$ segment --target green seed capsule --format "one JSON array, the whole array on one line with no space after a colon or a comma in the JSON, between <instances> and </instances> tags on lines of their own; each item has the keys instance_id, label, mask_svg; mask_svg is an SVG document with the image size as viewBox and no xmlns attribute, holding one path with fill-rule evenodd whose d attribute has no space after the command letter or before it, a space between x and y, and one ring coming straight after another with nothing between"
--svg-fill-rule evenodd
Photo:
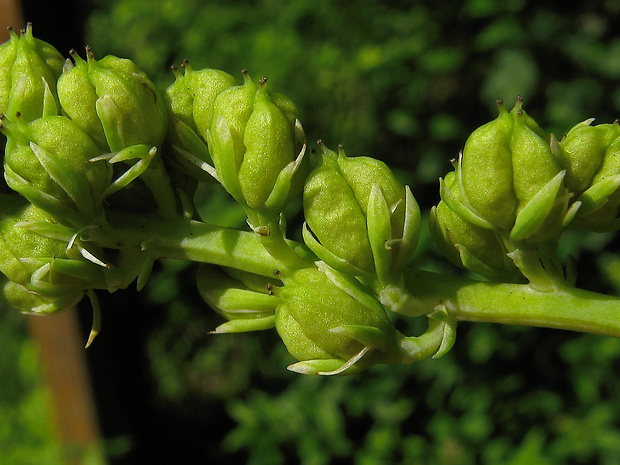
<instances>
[{"instance_id":1,"label":"green seed capsule","mask_svg":"<svg viewBox=\"0 0 620 465\"><path fill-rule=\"evenodd\" d=\"M15 61L19 41L19 37L15 31L11 28L8 28L10 39L0 46L0 114L6 114L8 109L9 100L13 81L11 69Z\"/></svg>"},{"instance_id":2,"label":"green seed capsule","mask_svg":"<svg viewBox=\"0 0 620 465\"><path fill-rule=\"evenodd\" d=\"M322 152L318 165L308 177L304 189L304 211L307 224L319 243L307 231L304 237L309 247L331 266L344 271L348 266L354 274L381 274L401 270L415 250L419 231L419 209L410 191L399 182L391 171L383 162L367 157L347 157L341 147L338 155L321 145Z\"/></svg>"},{"instance_id":3,"label":"green seed capsule","mask_svg":"<svg viewBox=\"0 0 620 465\"><path fill-rule=\"evenodd\" d=\"M561 166L566 169L566 184L570 191L579 194L583 193L592 183L594 177L602 167L609 144L620 135L620 124L604 124L593 126L589 124L593 121L588 120L573 127L559 143L557 154Z\"/></svg>"},{"instance_id":4,"label":"green seed capsule","mask_svg":"<svg viewBox=\"0 0 620 465\"><path fill-rule=\"evenodd\" d=\"M230 321L219 326L214 332L220 333L253 331L273 328L275 323L275 311L278 301L274 294L274 289L281 284L276 280L271 280L251 273L230 269L224 269L211 265L202 265L199 270L197 280L198 289L203 299L217 312Z\"/></svg>"},{"instance_id":5,"label":"green seed capsule","mask_svg":"<svg viewBox=\"0 0 620 465\"><path fill-rule=\"evenodd\" d=\"M211 128L214 110L214 102L218 95L224 90L237 84L235 78L224 71L212 69L204 69L197 71L187 69L185 77L190 80L190 84L194 97L192 108L192 118L197 132L201 138L205 139L207 131Z\"/></svg>"},{"instance_id":6,"label":"green seed capsule","mask_svg":"<svg viewBox=\"0 0 620 465\"><path fill-rule=\"evenodd\" d=\"M494 120L476 129L466 141L462 156L462 183L468 202L477 214L497 227L504 229L510 229L514 223L518 202L513 192L512 181L513 174L512 165L512 153L510 149L510 141L514 123L513 119L504 106L500 101L499 105L499 116Z\"/></svg>"},{"instance_id":7,"label":"green seed capsule","mask_svg":"<svg viewBox=\"0 0 620 465\"><path fill-rule=\"evenodd\" d=\"M88 252L69 246L72 240L73 230L65 227L49 219L46 213L19 195L0 195L0 300L22 310L47 313L60 310L79 301L89 288L105 286L104 268L83 258Z\"/></svg>"},{"instance_id":8,"label":"green seed capsule","mask_svg":"<svg viewBox=\"0 0 620 465\"><path fill-rule=\"evenodd\" d=\"M187 60L182 65L184 75L174 66L175 82L166 89L164 97L170 116L170 126L168 134L168 139L171 146L172 159L185 174L202 181L214 181L212 166L213 162L206 143L206 135L211 126L215 99L223 90L236 84L232 76L220 70L210 69L193 70Z\"/></svg>"},{"instance_id":9,"label":"green seed capsule","mask_svg":"<svg viewBox=\"0 0 620 465\"><path fill-rule=\"evenodd\" d=\"M1 65L0 72L0 113L5 114L9 120L13 120L18 112L25 121L31 121L46 115L58 114L58 108L56 90L56 82L63 69L64 59L60 53L51 45L34 37L32 31L32 26L29 22L26 28L18 37L15 33L11 33L11 38L3 47L0 56Z\"/></svg>"},{"instance_id":10,"label":"green seed capsule","mask_svg":"<svg viewBox=\"0 0 620 465\"><path fill-rule=\"evenodd\" d=\"M236 85L234 77L223 71L209 68L194 70L186 60L181 66L185 71L183 75L175 66L173 70L175 74L175 82L166 89L164 96L173 120L175 119L185 124L205 140L207 131L211 126L215 99L223 90Z\"/></svg>"},{"instance_id":11,"label":"green seed capsule","mask_svg":"<svg viewBox=\"0 0 620 465\"><path fill-rule=\"evenodd\" d=\"M515 123L513 129L510 142L510 149L512 153L513 177L513 186L518 203L517 214L521 211L534 196L538 192L557 175L560 169L553 155L548 141L544 139L527 124L526 114L518 107L511 112Z\"/></svg>"},{"instance_id":12,"label":"green seed capsule","mask_svg":"<svg viewBox=\"0 0 620 465\"><path fill-rule=\"evenodd\" d=\"M97 61L94 57L91 50L87 48L87 61L82 60L75 52L71 53L76 63L72 66L66 66L65 71L58 81L58 94L63 111L96 141L101 150L116 152L133 145L160 146L166 133L167 125L167 112L164 102L155 86L141 70L130 60L109 56Z\"/></svg>"},{"instance_id":13,"label":"green seed capsule","mask_svg":"<svg viewBox=\"0 0 620 465\"><path fill-rule=\"evenodd\" d=\"M458 266L472 271L492 280L500 280L506 282L512 281L517 277L518 273L514 264L508 257L504 248L492 230L480 227L466 221L451 209L444 201L440 201L438 205L431 210L430 219L431 232L440 250L451 262ZM452 190L454 195L459 195L453 191L458 185L455 172L450 172L445 178L444 182L448 189Z\"/></svg>"},{"instance_id":14,"label":"green seed capsule","mask_svg":"<svg viewBox=\"0 0 620 465\"><path fill-rule=\"evenodd\" d=\"M207 137L210 152L218 179L231 195L248 210L271 217L277 217L283 207L290 199L301 191L307 167L304 156L304 136L296 117L296 112L291 102L281 95L268 93L266 78L261 79L257 86L252 80L245 71L243 85L226 88L215 98L211 127Z\"/></svg>"},{"instance_id":15,"label":"green seed capsule","mask_svg":"<svg viewBox=\"0 0 620 465\"><path fill-rule=\"evenodd\" d=\"M353 290L346 291L336 285L322 272L314 268L298 270L292 277L287 279L283 288L276 289L276 295L281 302L276 310L276 328L288 351L301 362L288 368L301 373L326 374L350 373L379 363L393 363L401 361L403 357L399 346L397 333L388 318L381 304L359 287Z\"/></svg>"},{"instance_id":16,"label":"green seed capsule","mask_svg":"<svg viewBox=\"0 0 620 465\"><path fill-rule=\"evenodd\" d=\"M28 123L18 118L17 122L10 122L4 119L0 128L8 138L5 156L5 175L7 182L11 188L21 193L32 202L60 218L70 215L77 215L87 222L94 214L95 202L108 186L110 179L108 163L88 161L101 154L93 140L71 120L62 116L47 116ZM70 221L76 217L70 216L65 218Z\"/></svg>"},{"instance_id":17,"label":"green seed capsule","mask_svg":"<svg viewBox=\"0 0 620 465\"><path fill-rule=\"evenodd\" d=\"M317 166L309 175L305 185L303 198L305 219L312 232L322 245L338 257L365 272L374 273L374 262L368 237L365 214L366 206L362 207L363 199L358 202L354 191L340 171L336 153L329 151L324 151Z\"/></svg>"},{"instance_id":18,"label":"green seed capsule","mask_svg":"<svg viewBox=\"0 0 620 465\"><path fill-rule=\"evenodd\" d=\"M543 138L544 134L539 127L521 108L521 99L509 114L502 103L498 101L500 115L497 119L479 128L468 138L457 168L458 192L463 193L458 206L446 198L452 209L465 219L486 228L502 230L509 233L512 241L526 240L534 242L548 239L558 234L564 222L566 213L564 202L555 202L563 193L563 178L565 174L560 168L548 141Z\"/></svg>"},{"instance_id":19,"label":"green seed capsule","mask_svg":"<svg viewBox=\"0 0 620 465\"><path fill-rule=\"evenodd\" d=\"M12 281L0 274L0 306L3 305L25 313L47 314L71 308L83 298L83 293L71 294L64 296L53 296L32 292L25 287Z\"/></svg>"},{"instance_id":20,"label":"green seed capsule","mask_svg":"<svg viewBox=\"0 0 620 465\"><path fill-rule=\"evenodd\" d=\"M49 240L20 228L14 226L18 223L24 221L47 221L45 214L39 209L29 204L27 200L18 195L0 195L0 204L2 208L0 212L0 235L3 252L0 256L0 271L10 280L23 285L29 284L31 275L38 267L30 262L19 259L30 257L34 258L55 257L62 258L66 257L66 245L59 241Z\"/></svg>"},{"instance_id":21,"label":"green seed capsule","mask_svg":"<svg viewBox=\"0 0 620 465\"><path fill-rule=\"evenodd\" d=\"M229 164L237 170L238 170L242 163L245 150L245 146L243 142L243 135L245 131L245 127L249 119L253 109L254 98L256 94L256 85L247 72L248 71L244 71L244 82L239 86L234 86L226 89L221 92L214 101L214 105L211 130L212 137L217 137L218 132L217 127L220 121L224 121L229 129L234 156L232 161L228 159L228 154L220 156L217 150L211 152L216 170L222 174L227 168Z\"/></svg>"},{"instance_id":22,"label":"green seed capsule","mask_svg":"<svg viewBox=\"0 0 620 465\"><path fill-rule=\"evenodd\" d=\"M253 103L253 109L246 124L243 137L243 143L245 150L238 174L240 188L249 207L253 209L259 209L264 206L275 185L279 173L290 163L294 160L295 151L294 128L281 110L271 101L266 89L266 83L261 81Z\"/></svg>"},{"instance_id":23,"label":"green seed capsule","mask_svg":"<svg viewBox=\"0 0 620 465\"><path fill-rule=\"evenodd\" d=\"M620 212L620 125L617 121L612 124L589 125L593 120L587 120L572 128L562 140L556 146L556 151L560 162L567 172L567 185L570 191L576 194L576 201L582 203L572 224L595 231L608 231L620 228L620 223L617 219Z\"/></svg>"}]
</instances>

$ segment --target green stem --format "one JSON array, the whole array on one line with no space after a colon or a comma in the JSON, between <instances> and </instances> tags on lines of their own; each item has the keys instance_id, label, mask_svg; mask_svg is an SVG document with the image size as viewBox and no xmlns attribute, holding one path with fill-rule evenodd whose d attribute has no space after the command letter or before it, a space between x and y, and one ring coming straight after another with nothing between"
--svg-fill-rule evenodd
<instances>
[{"instance_id":1,"label":"green stem","mask_svg":"<svg viewBox=\"0 0 620 465\"><path fill-rule=\"evenodd\" d=\"M450 315L462 321L484 322L533 326L561 329L620 337L620 298L595 293L575 288L566 288L549 292L538 291L527 285L480 282L459 277L443 275L420 270L410 269L406 271L406 286L430 311L438 304L443 303Z\"/></svg>"},{"instance_id":2,"label":"green stem","mask_svg":"<svg viewBox=\"0 0 620 465\"><path fill-rule=\"evenodd\" d=\"M270 255L262 245L257 234L208 224L180 217L174 220L117 212L108 215L107 221L98 229L91 232L89 239L94 240L101 246L115 249L138 245L155 257L187 260L235 268L268 277L272 277L286 268L285 264Z\"/></svg>"},{"instance_id":3,"label":"green stem","mask_svg":"<svg viewBox=\"0 0 620 465\"><path fill-rule=\"evenodd\" d=\"M246 210L250 226L259 237L261 243L267 252L273 257L281 262L283 271L290 273L298 269L305 268L312 265L302 257L298 253L304 246L293 241L287 241L285 234L286 225L281 215L266 216L259 212L248 208ZM309 255L310 251L306 251L304 255Z\"/></svg>"}]
</instances>

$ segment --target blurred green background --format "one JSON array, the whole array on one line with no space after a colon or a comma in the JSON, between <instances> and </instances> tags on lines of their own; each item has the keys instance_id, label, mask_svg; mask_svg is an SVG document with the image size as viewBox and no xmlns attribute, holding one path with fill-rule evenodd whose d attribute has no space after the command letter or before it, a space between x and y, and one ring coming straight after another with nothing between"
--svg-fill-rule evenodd
<instances>
[{"instance_id":1,"label":"blurred green background","mask_svg":"<svg viewBox=\"0 0 620 465\"><path fill-rule=\"evenodd\" d=\"M194 287L195 267L182 262L162 262L141 294L129 290L102 297L104 331L87 351L109 464L163 463L245 463L254 465L397 464L620 465L620 340L544 329L461 323L455 347L446 357L406 366L380 366L355 377L317 378L293 374L284 369L292 360L273 332L228 336L207 334L222 321L201 302ZM438 177L446 174L470 132L496 116L495 100L502 97L510 109L518 94L524 97L526 111L558 139L573 125L592 116L602 123L620 116L620 35L614 26L620 15L620 1L562 2L561 9L526 0L411 1L265 0L101 0L77 5L57 1L61 26L45 16L35 22L35 34L56 44L62 53L89 44L99 58L109 53L132 58L163 90L174 78L168 67L188 58L194 68L216 67L240 77L244 67L255 77L269 76L270 88L288 95L299 107L309 140L323 139L331 148L342 142L349 155L371 155L387 162L412 189L424 211L438 201ZM34 350L20 317L0 311L0 451L11 451L3 464L58 464L59 457ZM614 236L570 232L562 244L563 253L575 255L579 265L579 287L617 295L620 291L620 258ZM199 192L200 211L207 220L240 227L244 219L221 191L210 187ZM425 228L414 266L459 273L437 254ZM83 310L85 334L90 318L86 304ZM415 330L410 322L398 321L405 332ZM300 221L293 208L291 222Z\"/></svg>"}]
</instances>

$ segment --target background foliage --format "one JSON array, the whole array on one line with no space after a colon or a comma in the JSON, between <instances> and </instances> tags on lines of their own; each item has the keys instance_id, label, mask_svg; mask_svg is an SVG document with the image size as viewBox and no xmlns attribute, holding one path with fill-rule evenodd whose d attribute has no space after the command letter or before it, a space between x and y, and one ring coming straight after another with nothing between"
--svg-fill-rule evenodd
<instances>
[{"instance_id":1,"label":"background foliage","mask_svg":"<svg viewBox=\"0 0 620 465\"><path fill-rule=\"evenodd\" d=\"M219 337L207 334L221 321L200 302L194 287L195 267L176 262L163 262L142 294L127 291L104 298L104 331L88 352L111 463L122 464L155 458L166 463L187 463L197 455L205 463L288 464L529 464L620 464L620 386L618 379L620 340L543 329L461 324L455 348L441 360L428 360L406 367L378 367L356 377L314 378L288 373L284 367L292 361L273 332ZM470 132L496 115L495 100L502 97L509 107L519 94L525 98L525 108L544 128L560 137L575 123L596 115L598 122L610 122L620 114L620 39L612 25L620 10L620 1L564 2L562 10L532 1L479 0L434 2L414 1L262 0L98 0L84 25L86 40L99 58L109 53L132 58L164 89L174 78L167 68L189 57L194 68L215 67L237 75L246 67L254 77L269 76L271 89L286 93L298 104L309 140L321 138L331 147L344 142L348 155L372 155L388 162L410 186L425 211L438 200L437 178L447 172ZM577 232L568 235L562 249L578 258L581 287L617 295L620 291L620 261L613 235L595 236ZM220 190L201 191L201 211L206 220L237 226L244 221ZM436 252L425 231L415 266L456 273ZM415 332L414 322L397 322L407 332Z\"/></svg>"}]
</instances>

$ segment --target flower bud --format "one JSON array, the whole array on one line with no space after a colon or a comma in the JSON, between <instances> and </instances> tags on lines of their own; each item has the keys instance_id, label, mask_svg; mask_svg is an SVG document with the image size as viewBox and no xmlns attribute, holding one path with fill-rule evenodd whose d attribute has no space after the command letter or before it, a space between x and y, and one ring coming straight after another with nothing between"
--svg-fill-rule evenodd
<instances>
[{"instance_id":1,"label":"flower bud","mask_svg":"<svg viewBox=\"0 0 620 465\"><path fill-rule=\"evenodd\" d=\"M17 307L23 311L45 313L60 310L79 301L88 289L105 286L104 268L100 265L84 259L85 256L95 257L90 252L76 244L72 248L74 230L49 220L47 214L20 196L14 195L0 195L0 272L4 277L0 279L2 288L0 300Z\"/></svg>"},{"instance_id":2,"label":"flower bud","mask_svg":"<svg viewBox=\"0 0 620 465\"><path fill-rule=\"evenodd\" d=\"M361 276L378 273L380 278L390 281L387 276L392 272L400 271L410 258L415 250L419 234L420 214L418 206L410 191L399 182L389 168L381 161L368 157L347 157L341 147L338 154L319 144L322 151L318 165L307 178L303 196L305 218L310 231L306 227L304 234L305 243L324 261L334 268Z\"/></svg>"},{"instance_id":3,"label":"flower bud","mask_svg":"<svg viewBox=\"0 0 620 465\"><path fill-rule=\"evenodd\" d=\"M19 36L10 30L10 40L1 47L0 56L0 114L5 114L11 121L18 112L25 121L31 121L46 115L58 114L56 87L56 82L62 71L64 59L60 53L51 45L34 37L32 31L32 26L29 22L27 27Z\"/></svg>"},{"instance_id":4,"label":"flower bud","mask_svg":"<svg viewBox=\"0 0 620 465\"><path fill-rule=\"evenodd\" d=\"M290 366L290 370L307 374L327 374L352 373L379 363L398 363L404 361L399 344L399 335L389 320L381 304L363 289L352 282L347 284L353 287L346 290L333 283L327 275L315 268L299 269L292 277L286 279L283 287L273 290L280 301L276 311L276 328L289 352L301 362Z\"/></svg>"},{"instance_id":5,"label":"flower bud","mask_svg":"<svg viewBox=\"0 0 620 465\"><path fill-rule=\"evenodd\" d=\"M441 252L454 264L479 274L491 280L500 280L504 282L511 282L519 275L513 261L506 254L507 252L492 230L486 229L468 222L452 210L444 201L440 201L438 205L431 209L429 220L432 234ZM444 182L447 189L452 189L455 196L454 189L458 187L455 172L451 172L446 175Z\"/></svg>"},{"instance_id":6,"label":"flower bud","mask_svg":"<svg viewBox=\"0 0 620 465\"><path fill-rule=\"evenodd\" d=\"M163 100L155 86L148 78L132 61L108 55L100 60L95 60L91 50L87 47L87 61L82 60L76 52L71 53L75 63L68 63L58 82L58 95L63 111L96 142L102 151L116 152L133 145L146 145L150 147L160 147L167 129L167 111Z\"/></svg>"},{"instance_id":7,"label":"flower bud","mask_svg":"<svg viewBox=\"0 0 620 465\"><path fill-rule=\"evenodd\" d=\"M273 328L275 323L275 310L279 300L274 295L274 289L280 282L250 273L232 269L226 269L212 265L202 264L199 270L197 278L197 287L203 299L218 313L230 321L217 327L215 333L244 332Z\"/></svg>"},{"instance_id":8,"label":"flower bud","mask_svg":"<svg viewBox=\"0 0 620 465\"><path fill-rule=\"evenodd\" d=\"M457 170L457 177L463 205L488 229L497 229L509 232L512 240L541 241L556 235L564 221L565 213L564 204L555 200L564 193L562 181L565 173L561 171L548 143L539 127L521 108L521 99L509 114L502 103L498 101L499 117L475 130L466 142Z\"/></svg>"},{"instance_id":9,"label":"flower bud","mask_svg":"<svg viewBox=\"0 0 620 465\"><path fill-rule=\"evenodd\" d=\"M307 165L303 156L305 150L303 132L289 100L280 95L267 92L267 78L260 79L258 87L245 72L243 85L226 88L215 98L211 127L207 138L218 179L231 195L247 209L276 217L287 202L301 191Z\"/></svg>"},{"instance_id":10,"label":"flower bud","mask_svg":"<svg viewBox=\"0 0 620 465\"><path fill-rule=\"evenodd\" d=\"M620 125L617 121L612 124L591 125L593 119L589 119L573 127L560 142L554 145L555 151L561 165L567 170L566 183L570 191L576 195L575 203L581 204L572 224L595 231L608 231L620 228L620 223L617 219L620 211Z\"/></svg>"},{"instance_id":11,"label":"flower bud","mask_svg":"<svg viewBox=\"0 0 620 465\"><path fill-rule=\"evenodd\" d=\"M193 70L186 60L182 65L184 75L174 66L175 82L167 88L164 94L170 117L169 140L172 146L174 161L180 165L182 171L199 180L208 181L213 180L213 173L212 162L206 142L206 134L211 126L215 99L223 90L236 84L232 76L220 70L210 69Z\"/></svg>"},{"instance_id":12,"label":"flower bud","mask_svg":"<svg viewBox=\"0 0 620 465\"><path fill-rule=\"evenodd\" d=\"M95 203L108 185L110 174L106 162L88 162L100 154L95 142L71 120L62 116L45 116L29 123L18 117L16 122L10 122L6 118L2 119L0 129L8 138L4 162L5 176L8 185L35 204L57 217L79 222L78 217L87 222L93 217Z\"/></svg>"}]
</instances>

